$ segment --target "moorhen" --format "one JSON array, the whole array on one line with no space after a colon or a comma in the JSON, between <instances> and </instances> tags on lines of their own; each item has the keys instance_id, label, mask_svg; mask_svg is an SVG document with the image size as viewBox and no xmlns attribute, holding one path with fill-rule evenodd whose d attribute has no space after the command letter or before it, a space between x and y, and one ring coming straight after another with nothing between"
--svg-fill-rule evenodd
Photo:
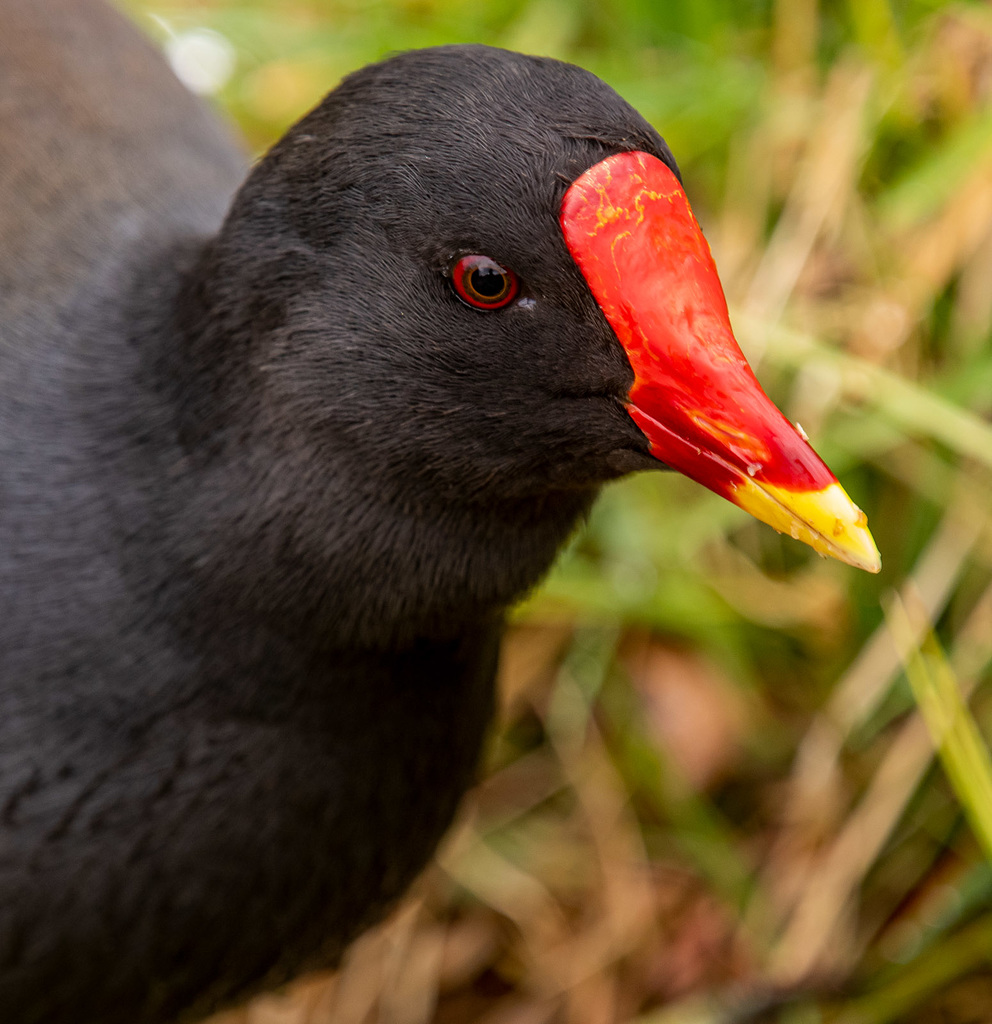
<instances>
[{"instance_id":1,"label":"moorhen","mask_svg":"<svg viewBox=\"0 0 992 1024\"><path fill-rule=\"evenodd\" d=\"M575 66L474 45L405 53L352 74L283 137L239 186L245 160L223 126L179 84L147 42L101 0L0 0L0 868L0 1019L11 1024L149 1024L190 1018L313 964L334 962L350 939L383 914L429 857L471 780L492 706L497 647L505 610L539 580L606 480L653 466L678 469L823 552L876 571L879 559L860 513L793 427L765 398L735 344L709 250L689 209L673 157L657 132L603 82Z\"/></svg>"}]
</instances>

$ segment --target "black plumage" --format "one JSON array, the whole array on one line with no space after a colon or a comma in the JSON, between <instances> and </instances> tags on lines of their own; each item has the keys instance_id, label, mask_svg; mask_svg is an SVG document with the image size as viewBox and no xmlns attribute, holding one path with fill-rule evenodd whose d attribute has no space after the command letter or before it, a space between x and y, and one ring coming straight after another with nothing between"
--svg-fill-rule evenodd
<instances>
[{"instance_id":1,"label":"black plumage","mask_svg":"<svg viewBox=\"0 0 992 1024\"><path fill-rule=\"evenodd\" d=\"M100 0L2 0L0 10L0 635L0 1018L19 1024L142 1024L195 1014L312 964L333 962L350 939L386 910L428 858L472 777L491 708L497 642L504 610L538 580L607 479L656 463L621 402L633 378L625 355L566 250L556 219L563 192L576 175L609 153L639 148L675 165L658 133L602 82L574 66L476 46L405 53L349 77L254 167L222 223L245 164L215 117L181 88L149 46ZM483 253L520 274L523 301L489 314L467 307L450 288L450 266L464 253Z\"/></svg>"}]
</instances>

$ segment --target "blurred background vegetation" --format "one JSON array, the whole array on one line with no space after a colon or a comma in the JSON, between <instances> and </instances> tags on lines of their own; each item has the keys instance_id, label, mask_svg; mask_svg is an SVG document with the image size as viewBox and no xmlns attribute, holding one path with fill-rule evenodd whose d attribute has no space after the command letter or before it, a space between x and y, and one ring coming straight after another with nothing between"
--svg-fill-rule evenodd
<instances>
[{"instance_id":1,"label":"blurred background vegetation","mask_svg":"<svg viewBox=\"0 0 992 1024\"><path fill-rule=\"evenodd\" d=\"M878 578L821 559L683 478L651 473L611 487L550 578L516 614L501 666L502 710L480 784L434 864L388 923L355 945L340 973L314 976L223 1018L223 1024L620 1024L992 1022L992 774L982 737L992 734L992 539L992 426L992 5L906 0L126 0L133 17L165 47L178 72L226 109L258 152L351 70L396 50L449 42L480 41L574 61L598 73L657 125L680 161L688 192L717 257L739 338L768 392L810 437L868 516L884 560Z\"/></svg>"}]
</instances>

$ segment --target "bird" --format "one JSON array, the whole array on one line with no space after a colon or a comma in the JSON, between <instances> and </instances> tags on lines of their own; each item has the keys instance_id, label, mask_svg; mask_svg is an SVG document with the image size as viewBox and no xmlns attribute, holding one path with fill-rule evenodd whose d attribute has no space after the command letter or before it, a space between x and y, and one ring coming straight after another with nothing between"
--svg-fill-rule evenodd
<instances>
[{"instance_id":1,"label":"bird","mask_svg":"<svg viewBox=\"0 0 992 1024\"><path fill-rule=\"evenodd\" d=\"M0 0L0 683L0 1017L17 1024L160 1024L195 1019L314 966L335 964L348 943L387 912L427 861L471 784L492 711L499 640L508 608L536 585L608 481L642 469L677 469L823 553L875 572L880 562L864 517L799 433L765 396L734 341L722 289L671 152L656 130L604 82L574 65L473 44L402 52L350 74L252 166L223 121L181 86L153 46L104 0Z\"/></svg>"}]
</instances>

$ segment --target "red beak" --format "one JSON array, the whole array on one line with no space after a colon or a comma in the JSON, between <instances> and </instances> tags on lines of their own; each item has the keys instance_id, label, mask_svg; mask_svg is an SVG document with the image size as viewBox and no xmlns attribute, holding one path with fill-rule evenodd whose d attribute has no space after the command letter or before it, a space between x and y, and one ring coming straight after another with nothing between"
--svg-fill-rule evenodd
<instances>
[{"instance_id":1,"label":"red beak","mask_svg":"<svg viewBox=\"0 0 992 1024\"><path fill-rule=\"evenodd\" d=\"M813 546L817 551L876 573L881 563L863 514L850 500L828 468L763 392L733 336L723 290L709 249L676 176L662 161L641 151L614 155L593 166L573 183L563 199L560 219L568 248L628 356L636 378L628 398L628 412L650 441L652 453L660 460L730 500L773 527Z\"/></svg>"}]
</instances>

